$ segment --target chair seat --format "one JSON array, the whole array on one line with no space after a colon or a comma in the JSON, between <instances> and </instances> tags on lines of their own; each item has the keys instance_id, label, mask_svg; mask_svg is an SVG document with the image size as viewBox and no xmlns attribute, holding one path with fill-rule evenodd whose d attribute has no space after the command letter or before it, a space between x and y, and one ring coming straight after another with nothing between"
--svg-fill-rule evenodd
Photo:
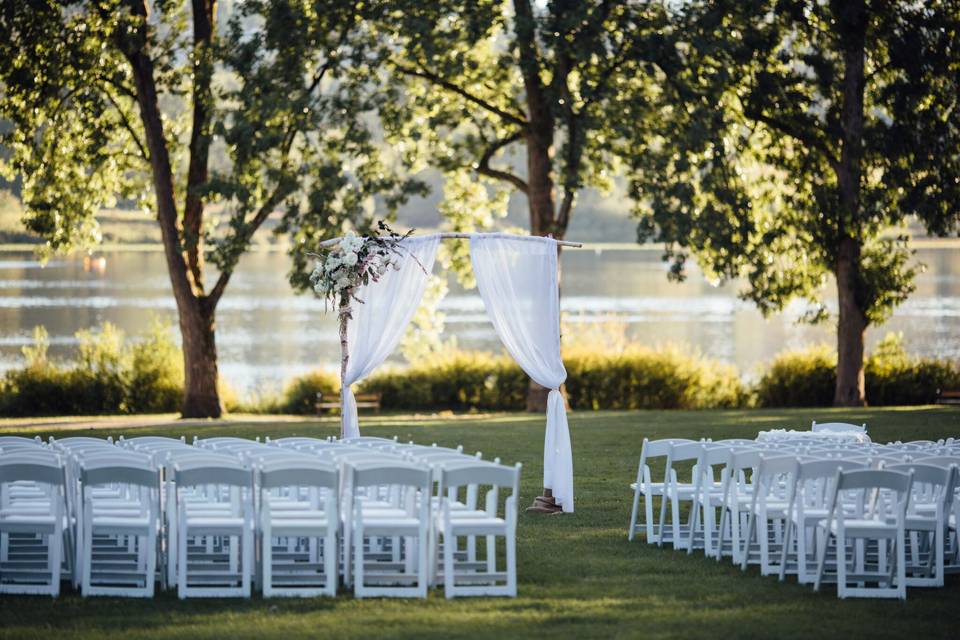
<instances>
[{"instance_id":1,"label":"chair seat","mask_svg":"<svg viewBox=\"0 0 960 640\"><path fill-rule=\"evenodd\" d=\"M417 535L420 529L420 521L416 518L408 516L388 516L368 515L364 512L362 524L365 535Z\"/></svg>"},{"instance_id":2,"label":"chair seat","mask_svg":"<svg viewBox=\"0 0 960 640\"><path fill-rule=\"evenodd\" d=\"M935 516L911 515L907 515L905 522L905 529L910 530L931 531L935 531L937 527L937 520Z\"/></svg>"},{"instance_id":3,"label":"chair seat","mask_svg":"<svg viewBox=\"0 0 960 640\"><path fill-rule=\"evenodd\" d=\"M55 530L55 517L51 514L29 513L12 513L8 515L0 516L0 531L4 531L10 533L53 533Z\"/></svg>"},{"instance_id":4,"label":"chair seat","mask_svg":"<svg viewBox=\"0 0 960 640\"><path fill-rule=\"evenodd\" d=\"M188 513L186 519L186 527L191 534L195 532L204 532L213 534L218 533L235 533L243 530L245 520L241 517L233 517L229 516L219 517L205 515L203 516L197 516Z\"/></svg>"},{"instance_id":5,"label":"chair seat","mask_svg":"<svg viewBox=\"0 0 960 640\"><path fill-rule=\"evenodd\" d=\"M501 518L487 516L489 517L481 517L465 519L458 519L452 520L450 524L452 529L449 533L459 535L481 535L503 533L506 528L506 524L505 520ZM448 533L444 523L441 523L438 528L441 533Z\"/></svg>"},{"instance_id":6,"label":"chair seat","mask_svg":"<svg viewBox=\"0 0 960 640\"><path fill-rule=\"evenodd\" d=\"M137 514L133 516L115 515L95 515L92 520L93 533L97 533L102 529L113 530L123 529L126 530L148 530L150 526L150 519L145 515Z\"/></svg>"},{"instance_id":7,"label":"chair seat","mask_svg":"<svg viewBox=\"0 0 960 640\"><path fill-rule=\"evenodd\" d=\"M276 536L285 535L295 535L299 534L304 535L308 532L314 532L325 531L328 527L328 520L324 517L283 517L281 518L271 518L270 525L272 534Z\"/></svg>"},{"instance_id":8,"label":"chair seat","mask_svg":"<svg viewBox=\"0 0 960 640\"><path fill-rule=\"evenodd\" d=\"M641 483L641 495L663 495L664 487L664 483ZM630 484L630 488L635 491L637 488L637 483L635 482Z\"/></svg>"},{"instance_id":9,"label":"chair seat","mask_svg":"<svg viewBox=\"0 0 960 640\"><path fill-rule=\"evenodd\" d=\"M847 519L843 522L846 537L894 537L897 533L897 528L895 524L891 524L883 521L870 519ZM836 536L839 529L839 524L835 520L830 523L830 532ZM827 525L827 520L821 520L817 525L825 529Z\"/></svg>"}]
</instances>

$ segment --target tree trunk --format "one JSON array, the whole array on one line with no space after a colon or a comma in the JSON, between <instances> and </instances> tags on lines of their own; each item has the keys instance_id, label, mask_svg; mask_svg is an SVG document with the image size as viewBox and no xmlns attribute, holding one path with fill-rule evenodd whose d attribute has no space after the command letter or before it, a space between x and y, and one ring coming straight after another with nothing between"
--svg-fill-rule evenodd
<instances>
[{"instance_id":1,"label":"tree trunk","mask_svg":"<svg viewBox=\"0 0 960 640\"><path fill-rule=\"evenodd\" d=\"M183 417L219 417L222 413L217 386L217 358L214 334L215 300L208 302L192 280L181 244L172 167L163 125L154 76L154 66L148 52L147 22L148 10L144 1L131 0L129 6L133 14L142 18L134 32L121 35L120 46L131 65L150 163L156 200L157 214L168 271L179 315L185 370Z\"/></svg>"},{"instance_id":2,"label":"tree trunk","mask_svg":"<svg viewBox=\"0 0 960 640\"><path fill-rule=\"evenodd\" d=\"M183 418L218 418L223 414L218 391L218 375L217 354L215 338L215 309L207 309L207 305L196 304L193 309L180 313L180 324L185 369L185 391L182 412Z\"/></svg>"},{"instance_id":3,"label":"tree trunk","mask_svg":"<svg viewBox=\"0 0 960 640\"><path fill-rule=\"evenodd\" d=\"M857 287L860 246L852 238L846 238L841 243L836 275L839 307L839 318L837 328L837 345L838 357L834 406L862 406L866 405L864 369L864 337L868 322L857 300Z\"/></svg>"},{"instance_id":4,"label":"tree trunk","mask_svg":"<svg viewBox=\"0 0 960 640\"><path fill-rule=\"evenodd\" d=\"M859 214L863 148L862 144L865 78L864 69L866 27L866 8L863 0L850 0L835 4L838 30L841 38L844 62L841 154L836 170L840 208L837 227L837 248L835 270L838 292L839 314L837 333L838 359L834 405L839 406L862 406L866 404L863 363L864 347L864 334L867 326L866 303L862 298L860 269L861 263L861 250Z\"/></svg>"}]
</instances>

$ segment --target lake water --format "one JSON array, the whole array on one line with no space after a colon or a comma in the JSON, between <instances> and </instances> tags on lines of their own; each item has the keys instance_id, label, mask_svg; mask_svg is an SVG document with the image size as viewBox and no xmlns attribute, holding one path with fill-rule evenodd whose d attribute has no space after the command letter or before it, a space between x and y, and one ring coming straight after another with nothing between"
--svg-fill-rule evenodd
<instances>
[{"instance_id":1,"label":"lake water","mask_svg":"<svg viewBox=\"0 0 960 640\"><path fill-rule=\"evenodd\" d=\"M759 366L781 350L833 339L831 326L812 327L795 322L803 307L795 305L782 314L765 320L751 304L736 299L737 283L713 286L693 267L686 283L669 282L659 252L628 246L563 251L562 305L566 318L566 334L595 336L598 323L617 326L630 340L650 345L681 344L737 366L747 376L755 374ZM80 259L56 259L42 267L30 253L0 253L0 369L22 363L21 348L30 342L34 326L43 324L49 331L52 357L69 360L76 350L75 331L111 321L133 336L158 315L175 320L175 309L162 252L129 252L102 253L103 260L90 263ZM288 378L319 366L337 367L339 348L334 316L325 312L323 302L306 295L294 295L287 284L288 257L281 252L260 251L244 256L218 308L218 341L222 373L233 386L245 392L277 388ZM883 327L870 329L867 341L872 344L888 331L902 331L909 350L918 354L960 359L960 251L954 248L920 249L916 257L929 268L917 278L917 291ZM446 315L446 335L455 336L462 348L501 349L475 291L464 291L453 282L441 308Z\"/></svg>"}]
</instances>

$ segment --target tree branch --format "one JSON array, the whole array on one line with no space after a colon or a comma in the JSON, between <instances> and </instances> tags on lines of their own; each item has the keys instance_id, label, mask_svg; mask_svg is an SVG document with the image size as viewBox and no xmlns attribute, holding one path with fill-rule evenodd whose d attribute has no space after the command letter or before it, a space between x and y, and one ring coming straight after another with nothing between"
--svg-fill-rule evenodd
<instances>
[{"instance_id":1,"label":"tree branch","mask_svg":"<svg viewBox=\"0 0 960 640\"><path fill-rule=\"evenodd\" d=\"M523 193L527 193L528 188L527 183L517 176L509 171L492 168L488 164L497 151L522 138L524 134L521 130L517 132L494 142L485 150L476 168L477 172L483 175L508 182L513 185Z\"/></svg>"},{"instance_id":2,"label":"tree branch","mask_svg":"<svg viewBox=\"0 0 960 640\"><path fill-rule=\"evenodd\" d=\"M282 184L278 184L267 200L261 205L252 219L245 227L242 235L234 239L234 243L238 241L244 245L244 251L255 233L266 220L280 202L290 193L290 189ZM221 270L214 286L204 298L204 302L211 310L216 307L232 275L234 268Z\"/></svg>"},{"instance_id":3,"label":"tree branch","mask_svg":"<svg viewBox=\"0 0 960 640\"><path fill-rule=\"evenodd\" d=\"M789 123L778 118L764 114L761 110L744 109L744 113L747 117L767 125L782 133L791 137L813 150L820 152L828 162L835 170L839 165L839 161L831 152L825 142L800 130Z\"/></svg>"},{"instance_id":4,"label":"tree branch","mask_svg":"<svg viewBox=\"0 0 960 640\"><path fill-rule=\"evenodd\" d=\"M214 70L212 44L215 25L213 0L192 0L192 11L194 30L193 55L194 59L192 97L193 101L188 171L182 220L183 243L191 275L198 290L203 292L203 249L202 227L204 211L204 201L199 191L208 179L209 150L211 142L210 126L213 96L212 91L212 81Z\"/></svg>"},{"instance_id":5,"label":"tree branch","mask_svg":"<svg viewBox=\"0 0 960 640\"><path fill-rule=\"evenodd\" d=\"M121 119L123 126L127 130L138 149L142 159L149 162L150 157L145 147L120 106L109 92L103 92L118 113Z\"/></svg>"},{"instance_id":6,"label":"tree branch","mask_svg":"<svg viewBox=\"0 0 960 640\"><path fill-rule=\"evenodd\" d=\"M527 122L524 116L506 111L472 94L465 89L429 71L414 68L399 64L395 64L395 68L403 74L423 78L434 84L454 93L509 122L521 126L526 126Z\"/></svg>"}]
</instances>

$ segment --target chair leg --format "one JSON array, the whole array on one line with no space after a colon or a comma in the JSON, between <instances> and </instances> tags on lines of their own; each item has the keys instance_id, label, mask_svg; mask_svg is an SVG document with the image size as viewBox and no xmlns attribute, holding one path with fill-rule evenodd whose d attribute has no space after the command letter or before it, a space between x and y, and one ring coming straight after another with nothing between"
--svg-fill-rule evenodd
<instances>
[{"instance_id":1,"label":"chair leg","mask_svg":"<svg viewBox=\"0 0 960 640\"><path fill-rule=\"evenodd\" d=\"M838 528L838 532L835 540L837 559L837 591L838 597L842 599L846 597L847 593L847 547L845 538L842 528Z\"/></svg>"},{"instance_id":2,"label":"chair leg","mask_svg":"<svg viewBox=\"0 0 960 640\"><path fill-rule=\"evenodd\" d=\"M451 534L451 530L448 524L445 528L443 539L444 586L445 598L450 599L455 598L455 590L454 553L457 542L456 536Z\"/></svg>"},{"instance_id":3,"label":"chair leg","mask_svg":"<svg viewBox=\"0 0 960 640\"><path fill-rule=\"evenodd\" d=\"M640 493L640 482L638 481L634 494L629 530L628 531L628 540L633 542L635 535L635 531L638 523L637 523L639 503Z\"/></svg>"},{"instance_id":4,"label":"chair leg","mask_svg":"<svg viewBox=\"0 0 960 640\"><path fill-rule=\"evenodd\" d=\"M894 541L896 548L897 576L897 583L898 597L902 600L906 600L906 570L905 547L903 537L898 535Z\"/></svg>"},{"instance_id":5,"label":"chair leg","mask_svg":"<svg viewBox=\"0 0 960 640\"><path fill-rule=\"evenodd\" d=\"M364 562L363 539L363 530L361 525L358 525L356 530L353 532L354 554L353 570L354 592L355 597L360 598L364 597Z\"/></svg>"},{"instance_id":6,"label":"chair leg","mask_svg":"<svg viewBox=\"0 0 960 640\"><path fill-rule=\"evenodd\" d=\"M263 598L268 598L273 596L273 579L272 572L273 568L272 549L272 538L270 526L264 526L261 538L261 584Z\"/></svg>"},{"instance_id":7,"label":"chair leg","mask_svg":"<svg viewBox=\"0 0 960 640\"><path fill-rule=\"evenodd\" d=\"M516 535L515 530L511 531L509 529L505 538L506 545L507 583L508 593L510 597L516 597L517 593L517 579L516 556Z\"/></svg>"},{"instance_id":8,"label":"chair leg","mask_svg":"<svg viewBox=\"0 0 960 640\"><path fill-rule=\"evenodd\" d=\"M821 543L818 552L817 575L814 584L814 591L819 591L822 581L825 569L826 555L831 537L828 530L825 534L824 539ZM838 565L839 563L840 552L838 549Z\"/></svg>"}]
</instances>

